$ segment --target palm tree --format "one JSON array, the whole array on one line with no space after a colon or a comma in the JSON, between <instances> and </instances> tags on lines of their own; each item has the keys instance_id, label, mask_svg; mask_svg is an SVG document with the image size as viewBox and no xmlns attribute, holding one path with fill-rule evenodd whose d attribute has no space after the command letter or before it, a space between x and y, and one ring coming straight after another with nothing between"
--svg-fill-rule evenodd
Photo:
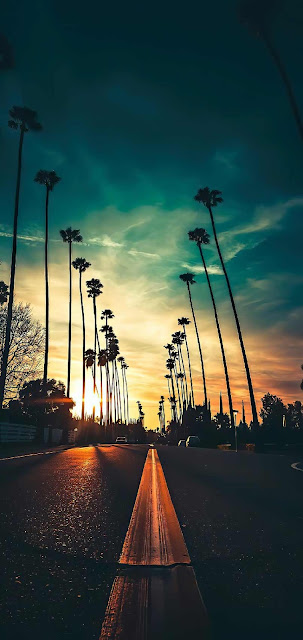
<instances>
[{"instance_id":1,"label":"palm tree","mask_svg":"<svg viewBox=\"0 0 303 640\"><path fill-rule=\"evenodd\" d=\"M163 395L161 395L161 403L162 409L163 421L164 431L165 429L166 424L165 413L165 400Z\"/></svg>"},{"instance_id":2,"label":"palm tree","mask_svg":"<svg viewBox=\"0 0 303 640\"><path fill-rule=\"evenodd\" d=\"M229 279L218 241L212 208L223 202L223 199L219 190L210 190L207 186L203 189L200 188L194 199L198 202L204 205L208 209L210 216L217 249L221 264L225 277L228 289L234 315L244 362L248 385L252 412L252 421L255 426L259 425L254 394L249 367L244 344L242 333L238 316L232 291Z\"/></svg>"},{"instance_id":3,"label":"palm tree","mask_svg":"<svg viewBox=\"0 0 303 640\"><path fill-rule=\"evenodd\" d=\"M172 335L172 343L177 346L179 357L179 361L180 373L183 373L183 377L184 383L183 383L185 395L186 403L186 408L187 408L189 401L188 396L188 392L187 379L183 356L182 351L182 346L184 342L184 335L182 332L178 331L173 334Z\"/></svg>"},{"instance_id":4,"label":"palm tree","mask_svg":"<svg viewBox=\"0 0 303 640\"><path fill-rule=\"evenodd\" d=\"M171 372L170 377L172 389L172 393L171 404L172 408L173 420L177 422L176 400L175 390L174 386L172 370L173 372L175 365L173 358L168 358L166 364L166 368Z\"/></svg>"},{"instance_id":5,"label":"palm tree","mask_svg":"<svg viewBox=\"0 0 303 640\"><path fill-rule=\"evenodd\" d=\"M100 331L105 333L106 346L106 350L108 350L108 334L110 329L113 329L108 326L108 320L114 318L113 312L109 309L106 309L101 312L101 320L105 319L106 323L103 327L101 327ZM106 368L106 418L108 425L110 420L109 411L109 365L107 361Z\"/></svg>"},{"instance_id":6,"label":"palm tree","mask_svg":"<svg viewBox=\"0 0 303 640\"><path fill-rule=\"evenodd\" d=\"M228 371L225 353L221 331L218 317L216 305L210 280L207 267L202 249L202 245L208 245L210 241L209 236L205 229L201 228L197 228L193 231L190 231L188 234L190 240L196 242L199 250L205 272L210 293L214 312L217 330L220 344L223 363L225 375L229 406L231 425L234 429L234 416Z\"/></svg>"},{"instance_id":7,"label":"palm tree","mask_svg":"<svg viewBox=\"0 0 303 640\"><path fill-rule=\"evenodd\" d=\"M124 361L121 366L122 368L125 382L126 396L126 416L127 424L128 424L130 419L129 416L129 405L128 386L126 372L129 367Z\"/></svg>"},{"instance_id":8,"label":"palm tree","mask_svg":"<svg viewBox=\"0 0 303 640\"><path fill-rule=\"evenodd\" d=\"M104 424L103 423L103 381L102 370L102 366L106 366L108 359L107 361L108 356L107 351L104 349L100 349L100 344L99 346L99 350L97 364L100 368L100 425Z\"/></svg>"},{"instance_id":9,"label":"palm tree","mask_svg":"<svg viewBox=\"0 0 303 640\"><path fill-rule=\"evenodd\" d=\"M86 259L81 257L82 258L77 258L72 262L72 266L79 271L79 287L81 308L82 318L82 328L83 332L82 343L82 402L81 417L84 421L85 413L85 373L86 369L85 364L86 336L85 325L85 319L83 299L82 286L82 275L91 265L91 263L87 262Z\"/></svg>"},{"instance_id":10,"label":"palm tree","mask_svg":"<svg viewBox=\"0 0 303 640\"><path fill-rule=\"evenodd\" d=\"M68 363L67 386L67 397L70 397L70 389L71 367L71 348L72 326L71 318L72 308L72 246L73 243L78 243L82 242L82 237L79 229L73 230L70 226L65 230L60 230L60 234L64 243L68 243L69 247L69 320L68 343Z\"/></svg>"},{"instance_id":11,"label":"palm tree","mask_svg":"<svg viewBox=\"0 0 303 640\"><path fill-rule=\"evenodd\" d=\"M124 369L123 365L125 364L125 360L123 356L120 356L118 359L119 364L120 362L122 377L122 385L123 403L124 415L125 425L126 423L127 418L126 415L126 393L125 386Z\"/></svg>"},{"instance_id":12,"label":"palm tree","mask_svg":"<svg viewBox=\"0 0 303 640\"><path fill-rule=\"evenodd\" d=\"M4 281L0 281L0 303L1 305L7 302L7 299L9 294L8 285L6 285Z\"/></svg>"},{"instance_id":13,"label":"palm tree","mask_svg":"<svg viewBox=\"0 0 303 640\"><path fill-rule=\"evenodd\" d=\"M286 90L289 102L298 131L303 142L303 123L292 85L289 77L279 52L272 40L270 30L270 25L279 5L279 0L245 0L240 2L238 10L240 21L248 27L258 39L262 40L266 47L279 73Z\"/></svg>"},{"instance_id":14,"label":"palm tree","mask_svg":"<svg viewBox=\"0 0 303 640\"><path fill-rule=\"evenodd\" d=\"M49 340L49 293L48 270L48 217L49 197L49 193L54 190L54 186L62 179L53 171L39 170L36 175L34 181L46 187L45 216L45 254L44 258L45 266L45 318L46 322L45 327L45 354L44 363L43 384L46 388L48 373L48 362Z\"/></svg>"},{"instance_id":15,"label":"palm tree","mask_svg":"<svg viewBox=\"0 0 303 640\"><path fill-rule=\"evenodd\" d=\"M17 244L17 235L20 191L22 163L22 156L24 136L28 131L39 131L43 128L37 120L37 113L29 108L14 106L9 112L11 119L8 123L9 127L15 130L20 130L18 157L18 163L14 212L13 239L9 293L6 326L5 340L2 359L2 363L0 379L0 410L3 404L10 340L12 317L14 292L16 264Z\"/></svg>"},{"instance_id":16,"label":"palm tree","mask_svg":"<svg viewBox=\"0 0 303 640\"><path fill-rule=\"evenodd\" d=\"M178 319L178 326L182 326L185 343L187 352L188 363L189 369L190 378L191 392L191 403L193 407L195 406L194 395L193 387L192 374L191 367L190 356L187 338L187 335L185 327L189 325L190 324L190 320L186 317L182 317Z\"/></svg>"},{"instance_id":17,"label":"palm tree","mask_svg":"<svg viewBox=\"0 0 303 640\"><path fill-rule=\"evenodd\" d=\"M102 292L101 290L103 286L99 279L93 278L86 282L87 288L88 297L92 298L93 302L94 324L95 328L94 337L94 349L97 353L97 342L98 338L97 321L96 303L96 299ZM93 392L95 398L96 388L96 363L95 361L93 372ZM95 403L93 406L93 420L95 417ZM100 351L100 344L99 349Z\"/></svg>"},{"instance_id":18,"label":"palm tree","mask_svg":"<svg viewBox=\"0 0 303 640\"><path fill-rule=\"evenodd\" d=\"M202 376L204 391L204 403L206 409L207 407L207 398L206 383L204 365L201 346L200 341L195 314L193 306L191 293L190 286L196 283L194 279L194 274L190 273L186 273L179 276L182 281L186 283L187 288L188 292L191 309L194 323L200 358L202 372Z\"/></svg>"}]
</instances>

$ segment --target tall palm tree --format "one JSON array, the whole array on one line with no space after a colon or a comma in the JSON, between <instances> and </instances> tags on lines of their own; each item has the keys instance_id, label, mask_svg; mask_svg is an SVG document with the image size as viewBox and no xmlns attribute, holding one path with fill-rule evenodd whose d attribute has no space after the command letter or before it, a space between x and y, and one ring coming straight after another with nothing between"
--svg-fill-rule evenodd
<instances>
[{"instance_id":1,"label":"tall palm tree","mask_svg":"<svg viewBox=\"0 0 303 640\"><path fill-rule=\"evenodd\" d=\"M191 391L191 403L193 407L195 406L194 395L193 386L192 375L190 357L189 348L187 339L187 335L185 327L189 325L190 324L190 320L186 317L182 317L178 319L178 326L182 326L185 343L187 352L188 363L190 379Z\"/></svg>"},{"instance_id":2,"label":"tall palm tree","mask_svg":"<svg viewBox=\"0 0 303 640\"><path fill-rule=\"evenodd\" d=\"M109 329L113 329L107 325L109 320L115 317L111 309L104 309L101 313L101 320L105 320L106 324L102 327L100 331L105 333L106 349L108 351L108 337ZM106 418L108 425L110 420L109 409L109 365L107 361L106 368Z\"/></svg>"},{"instance_id":3,"label":"tall palm tree","mask_svg":"<svg viewBox=\"0 0 303 640\"><path fill-rule=\"evenodd\" d=\"M5 340L2 359L2 363L0 379L0 410L3 404L6 376L10 341L12 318L15 279L17 244L17 234L21 178L22 164L22 156L24 136L28 131L39 131L43 128L37 120L37 113L29 108L14 106L9 112L11 119L8 123L9 128L20 131L19 141L18 158L17 179L16 184L14 214L13 233L13 238L9 292L6 327Z\"/></svg>"},{"instance_id":4,"label":"tall palm tree","mask_svg":"<svg viewBox=\"0 0 303 640\"><path fill-rule=\"evenodd\" d=\"M286 90L289 102L298 131L303 142L303 122L291 82L279 52L272 39L270 29L273 18L277 11L280 4L280 0L244 0L239 3L238 10L240 21L247 26L250 30L258 39L262 40L270 55L279 73Z\"/></svg>"},{"instance_id":5,"label":"tall palm tree","mask_svg":"<svg viewBox=\"0 0 303 640\"><path fill-rule=\"evenodd\" d=\"M126 418L126 393L125 384L124 369L123 365L125 364L125 360L123 356L120 356L118 359L119 364L120 362L122 377L122 391L123 399L124 419L126 425L127 416Z\"/></svg>"},{"instance_id":6,"label":"tall palm tree","mask_svg":"<svg viewBox=\"0 0 303 640\"><path fill-rule=\"evenodd\" d=\"M84 421L85 413L85 386L86 378L85 371L86 373L85 361L86 341L85 318L83 299L82 286L82 274L92 265L86 259L81 257L82 258L77 258L72 262L72 266L79 271L79 287L81 308L82 318L82 330L83 334L82 339L82 400L81 417Z\"/></svg>"},{"instance_id":7,"label":"tall palm tree","mask_svg":"<svg viewBox=\"0 0 303 640\"><path fill-rule=\"evenodd\" d=\"M197 228L193 231L189 231L188 235L190 240L196 243L198 247L206 276L209 289L213 306L217 330L220 344L226 383L229 405L230 416L231 422L231 426L234 427L234 416L228 371L225 353L221 331L218 316L216 305L211 284L207 267L202 249L202 245L208 245L210 241L209 236L205 229L201 228Z\"/></svg>"},{"instance_id":8,"label":"tall palm tree","mask_svg":"<svg viewBox=\"0 0 303 640\"><path fill-rule=\"evenodd\" d=\"M204 405L207 410L207 399L206 382L205 375L204 364L201 346L198 329L194 310L193 305L190 286L191 286L197 282L194 279L194 274L190 273L180 274L179 278L186 284L188 292L191 309L195 328L200 358L202 372L202 376L204 391Z\"/></svg>"},{"instance_id":9,"label":"tall palm tree","mask_svg":"<svg viewBox=\"0 0 303 640\"><path fill-rule=\"evenodd\" d=\"M212 226L217 249L221 264L225 277L229 293L231 303L235 319L240 344L246 373L251 403L253 425L257 426L259 425L254 394L249 367L244 344L242 333L238 316L232 291L229 279L219 244L213 215L212 208L223 202L223 199L219 190L211 190L207 187L204 188L199 190L194 199L205 206L208 210L210 215Z\"/></svg>"},{"instance_id":10,"label":"tall palm tree","mask_svg":"<svg viewBox=\"0 0 303 640\"><path fill-rule=\"evenodd\" d=\"M186 409L187 407L189 402L188 393L187 378L182 351L182 346L184 342L184 334L180 331L178 331L173 334L172 335L172 343L177 346L179 357L179 361L180 373L183 373L183 383L186 401Z\"/></svg>"},{"instance_id":11,"label":"tall palm tree","mask_svg":"<svg viewBox=\"0 0 303 640\"><path fill-rule=\"evenodd\" d=\"M70 389L71 367L71 348L72 326L71 316L72 310L72 248L72 243L78 243L82 242L82 237L78 228L74 230L70 227L64 230L60 230L60 234L62 239L64 243L68 243L69 247L69 319L68 342L68 362L67 385L67 397L70 397Z\"/></svg>"},{"instance_id":12,"label":"tall palm tree","mask_svg":"<svg viewBox=\"0 0 303 640\"><path fill-rule=\"evenodd\" d=\"M160 399L162 407L163 423L164 429L164 431L166 426L165 411L165 399L163 395L161 395L161 399Z\"/></svg>"},{"instance_id":13,"label":"tall palm tree","mask_svg":"<svg viewBox=\"0 0 303 640\"><path fill-rule=\"evenodd\" d=\"M129 403L128 386L126 372L129 367L126 363L125 361L121 366L122 368L125 382L126 398L126 414L127 418L126 419L128 424L130 419L129 414Z\"/></svg>"},{"instance_id":14,"label":"tall palm tree","mask_svg":"<svg viewBox=\"0 0 303 640\"><path fill-rule=\"evenodd\" d=\"M102 292L101 290L103 286L99 279L93 278L86 282L87 288L88 297L92 298L93 302L94 324L95 329L94 334L94 349L97 353L97 343L98 337L97 322L96 299ZM94 364L93 375L93 392L95 398L96 388L96 360ZM95 419L95 402L93 405L93 419Z\"/></svg>"},{"instance_id":15,"label":"tall palm tree","mask_svg":"<svg viewBox=\"0 0 303 640\"><path fill-rule=\"evenodd\" d=\"M172 389L171 405L172 407L173 420L177 422L177 421L176 398L174 385L173 376L172 372L173 372L175 365L174 361L172 358L168 358L166 363L166 367L171 373L170 372L170 377Z\"/></svg>"},{"instance_id":16,"label":"tall palm tree","mask_svg":"<svg viewBox=\"0 0 303 640\"><path fill-rule=\"evenodd\" d=\"M100 369L100 425L104 424L103 423L103 382L102 367L107 365L108 352L104 349L100 349L100 346L98 341L99 350L97 363Z\"/></svg>"},{"instance_id":17,"label":"tall palm tree","mask_svg":"<svg viewBox=\"0 0 303 640\"><path fill-rule=\"evenodd\" d=\"M48 269L48 219L49 197L50 192L53 191L54 187L61 179L54 171L39 170L34 179L35 182L46 187L45 214L45 250L44 254L45 272L45 348L44 369L43 378L43 386L46 388L48 373L48 362L49 340L49 292Z\"/></svg>"}]
</instances>

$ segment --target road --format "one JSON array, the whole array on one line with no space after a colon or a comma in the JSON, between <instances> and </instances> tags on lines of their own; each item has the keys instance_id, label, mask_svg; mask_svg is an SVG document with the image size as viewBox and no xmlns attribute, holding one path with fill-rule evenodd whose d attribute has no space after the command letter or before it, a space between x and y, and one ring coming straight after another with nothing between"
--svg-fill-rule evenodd
<instances>
[{"instance_id":1,"label":"road","mask_svg":"<svg viewBox=\"0 0 303 640\"><path fill-rule=\"evenodd\" d=\"M279 455L240 453L211 450L159 447L158 451L171 495L186 541L201 592L211 619L214 638L279 639L302 635L303 569L303 475L291 468L292 459L286 455Z\"/></svg>"},{"instance_id":2,"label":"road","mask_svg":"<svg viewBox=\"0 0 303 640\"><path fill-rule=\"evenodd\" d=\"M54 455L30 457L0 462L0 490L1 506L0 539L1 578L5 586L0 615L0 636L5 640L24 638L52 640L98 640L105 609L136 496L148 447L142 446L114 446L74 448ZM158 453L203 597L211 619L214 638L277 639L301 634L302 627L301 618L303 559L302 545L303 533L303 474L290 467L295 460L288 456L241 453L171 447L158 447Z\"/></svg>"},{"instance_id":3,"label":"road","mask_svg":"<svg viewBox=\"0 0 303 640\"><path fill-rule=\"evenodd\" d=\"M0 614L0 637L4 640L16 640L22 638L53 640L71 638L78 640L94 639L99 637L105 609L116 570L116 566L130 519L148 447L110 447L73 448L55 455L27 457L22 459L0 462L0 483L1 505L0 539L1 581L5 586Z\"/></svg>"}]
</instances>

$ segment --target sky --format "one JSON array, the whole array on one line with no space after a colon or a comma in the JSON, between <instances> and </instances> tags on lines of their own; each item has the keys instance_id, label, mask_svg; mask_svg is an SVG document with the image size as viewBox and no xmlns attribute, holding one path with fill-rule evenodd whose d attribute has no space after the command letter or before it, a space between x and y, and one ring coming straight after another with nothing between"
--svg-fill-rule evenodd
<instances>
[{"instance_id":1,"label":"sky","mask_svg":"<svg viewBox=\"0 0 303 640\"><path fill-rule=\"evenodd\" d=\"M0 261L0 279L9 280L18 138L16 132L7 128L8 110L12 105L25 105L37 111L44 131L26 134L23 158L15 300L31 303L35 317L44 323L43 245L44 223L44 189L32 181L38 169L55 170L62 179L50 197L50 345L49 375L66 383L67 370L68 292L68 252L59 235L59 228L79 228L83 237L83 246L73 246L73 257L83 256L92 264L86 276L100 278L104 288L97 309L111 308L115 315L113 325L127 364L132 417L137 417L137 399L142 402L147 427L157 427L158 400L162 394L167 398L165 361L168 354L163 348L177 328L177 318L191 315L185 286L178 274L193 271L197 281L192 290L205 362L207 387L213 413L218 410L220 390L227 411L227 400L222 363L210 297L196 246L188 241L187 231L200 226L211 232L208 212L192 199L200 186L222 190L224 201L215 211L217 230L235 296L258 405L265 392L277 393L286 403L300 398L301 364L303 360L302 315L303 150L278 73L263 46L238 22L235 1L219 0L203 4L190 1L180 7L171 2L103 4L96 1L17 1L2 9L2 29L15 51L15 68L0 76ZM240 410L242 399L250 419L248 388L226 285L212 239L205 252L218 309L229 369L234 406ZM303 23L303 7L295 0L283 4L271 31L291 78L299 105L303 111L302 60L300 54ZM81 319L77 275L75 271L73 285L72 393L78 404L81 394ZM202 402L202 384L193 325L189 325L189 336L197 400ZM86 299L87 346L93 346L93 317L91 300Z\"/></svg>"}]
</instances>

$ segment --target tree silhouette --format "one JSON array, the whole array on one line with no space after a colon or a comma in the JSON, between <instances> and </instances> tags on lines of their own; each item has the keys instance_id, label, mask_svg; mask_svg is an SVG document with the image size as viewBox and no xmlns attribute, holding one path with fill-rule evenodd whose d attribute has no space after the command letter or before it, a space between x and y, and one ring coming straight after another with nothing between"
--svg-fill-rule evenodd
<instances>
[{"instance_id":1,"label":"tree silhouette","mask_svg":"<svg viewBox=\"0 0 303 640\"><path fill-rule=\"evenodd\" d=\"M9 294L8 285L6 285L4 281L0 281L0 303L1 305L7 302L7 299Z\"/></svg>"},{"instance_id":2,"label":"tree silhouette","mask_svg":"<svg viewBox=\"0 0 303 640\"><path fill-rule=\"evenodd\" d=\"M70 397L70 389L71 367L71 348L72 326L71 320L72 306L72 244L82 242L82 237L78 228L74 230L69 226L66 230L60 230L60 234L64 243L68 243L69 247L69 319L68 342L68 363L67 386L67 396Z\"/></svg>"},{"instance_id":3,"label":"tree silhouette","mask_svg":"<svg viewBox=\"0 0 303 640\"><path fill-rule=\"evenodd\" d=\"M94 351L97 352L97 346L98 336L97 323L96 298L102 293L101 289L104 288L99 279L92 278L92 279L86 282L87 288L88 297L92 298L93 302L94 324ZM93 371L93 388L94 398L96 391L96 363L95 361ZM95 417L95 402L93 405L93 420ZM100 346L98 343L99 349L100 351Z\"/></svg>"},{"instance_id":4,"label":"tree silhouette","mask_svg":"<svg viewBox=\"0 0 303 640\"><path fill-rule=\"evenodd\" d=\"M221 196L221 192L217 190L211 190L207 187L204 188L199 190L194 199L201 204L202 204L208 209L210 216L217 249L221 264L225 277L229 293L231 303L235 319L240 344L247 378L252 412L252 416L254 427L259 425L256 406L250 372L239 320L232 291L229 279L218 241L212 208L223 202L223 198Z\"/></svg>"},{"instance_id":5,"label":"tree silhouette","mask_svg":"<svg viewBox=\"0 0 303 640\"><path fill-rule=\"evenodd\" d=\"M11 120L9 120L8 125L12 129L20 131L19 141L17 179L16 183L15 202L14 212L13 239L9 293L6 331L0 379L0 410L3 404L5 383L11 331L12 315L14 291L16 263L17 245L17 235L20 191L22 163L22 156L24 136L28 131L39 131L43 128L37 120L37 113L26 107L13 106L9 113Z\"/></svg>"},{"instance_id":6,"label":"tree silhouette","mask_svg":"<svg viewBox=\"0 0 303 640\"><path fill-rule=\"evenodd\" d=\"M189 231L188 235L190 240L196 243L198 247L206 276L209 289L213 306L217 330L220 344L223 363L228 397L231 426L234 428L234 416L228 371L225 353L221 331L218 317L216 305L210 280L207 267L202 249L202 245L208 245L210 241L209 236L205 229L201 228L197 228L193 231Z\"/></svg>"},{"instance_id":7,"label":"tree silhouette","mask_svg":"<svg viewBox=\"0 0 303 640\"><path fill-rule=\"evenodd\" d=\"M189 325L190 324L190 320L186 317L182 317L178 319L178 326L182 326L185 343L187 352L189 370L190 378L191 392L191 396L192 400L191 403L193 407L195 406L194 395L193 387L192 374L191 367L190 356L187 338L187 333L185 327Z\"/></svg>"},{"instance_id":8,"label":"tree silhouette","mask_svg":"<svg viewBox=\"0 0 303 640\"><path fill-rule=\"evenodd\" d=\"M178 379L181 379L181 385L184 397L183 402L185 401L185 407L187 408L189 403L188 392L187 379L182 350L182 346L184 343L184 334L180 330L172 334L172 343L177 347L178 353L179 369L179 373L182 373L182 377Z\"/></svg>"},{"instance_id":9,"label":"tree silhouette","mask_svg":"<svg viewBox=\"0 0 303 640\"><path fill-rule=\"evenodd\" d=\"M45 347L44 370L43 376L44 384L46 384L48 373L48 363L49 341L49 293L48 270L48 217L49 197L49 193L54 190L54 186L62 179L53 171L39 170L34 179L35 182L46 187L45 216L45 293L45 325L46 329L45 334Z\"/></svg>"},{"instance_id":10,"label":"tree silhouette","mask_svg":"<svg viewBox=\"0 0 303 640\"><path fill-rule=\"evenodd\" d=\"M239 3L238 7L238 11L240 22L247 26L254 35L264 43L276 67L284 85L299 134L303 142L303 123L291 82L279 52L273 42L271 35L271 23L278 10L281 3L280 0L244 0Z\"/></svg>"},{"instance_id":11,"label":"tree silhouette","mask_svg":"<svg viewBox=\"0 0 303 640\"><path fill-rule=\"evenodd\" d=\"M203 357L198 329L192 299L190 286L196 283L194 279L194 274L190 273L185 273L187 274L182 274L178 277L186 284L188 292L191 309L195 328L200 358L202 372L202 376L204 391L204 403L206 409L207 407L207 398L206 383L204 365Z\"/></svg>"},{"instance_id":12,"label":"tree silhouette","mask_svg":"<svg viewBox=\"0 0 303 640\"><path fill-rule=\"evenodd\" d=\"M84 421L85 413L85 386L86 378L85 371L86 373L85 360L86 342L85 319L82 288L82 274L92 265L86 259L81 257L82 258L77 258L72 262L72 266L79 271L79 287L81 308L82 318L82 330L83 334L82 343L82 394L81 413L81 417Z\"/></svg>"},{"instance_id":13,"label":"tree silhouette","mask_svg":"<svg viewBox=\"0 0 303 640\"><path fill-rule=\"evenodd\" d=\"M114 318L114 315L111 309L104 309L101 313L101 320L105 319L106 323L100 330L101 332L105 333L106 349L108 351L108 334L110 329L112 329L108 324L108 320ZM109 411L109 365L107 361L106 368L106 418L108 425L110 420Z\"/></svg>"}]
</instances>

